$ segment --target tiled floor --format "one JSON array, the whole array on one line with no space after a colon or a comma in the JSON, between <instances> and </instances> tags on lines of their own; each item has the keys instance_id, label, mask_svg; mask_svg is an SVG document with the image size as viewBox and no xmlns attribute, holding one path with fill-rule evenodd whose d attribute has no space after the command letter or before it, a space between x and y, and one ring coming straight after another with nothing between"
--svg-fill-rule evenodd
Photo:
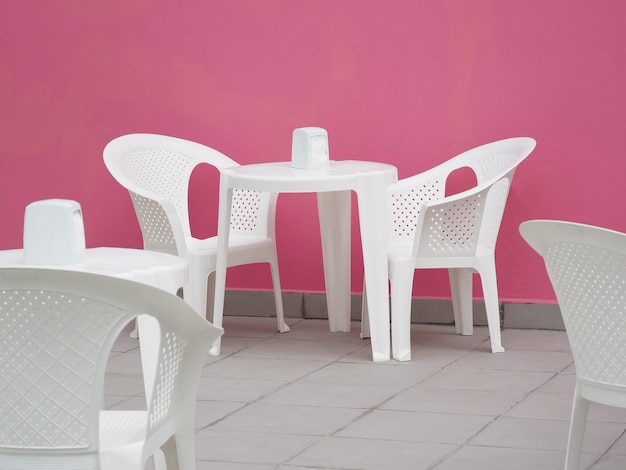
<instances>
[{"instance_id":1,"label":"tiled floor","mask_svg":"<svg viewBox=\"0 0 626 470\"><path fill-rule=\"evenodd\" d=\"M503 330L503 343L506 353L491 355L486 328L476 328L473 337L457 336L451 326L412 325L413 361L407 362L372 363L369 342L358 338L359 323L353 324L353 333L329 333L326 320L292 320L290 333L275 334L275 318L226 317L221 357L207 359L197 403L197 470L299 470L310 469L419 470L468 470L477 469L538 470L563 468L564 456L574 382L574 368L565 332L528 330ZM592 405L584 444L581 468L599 470L626 469L626 410ZM128 408L141 402L138 343L124 335L118 342L110 362L107 402L110 407Z\"/></svg>"}]
</instances>

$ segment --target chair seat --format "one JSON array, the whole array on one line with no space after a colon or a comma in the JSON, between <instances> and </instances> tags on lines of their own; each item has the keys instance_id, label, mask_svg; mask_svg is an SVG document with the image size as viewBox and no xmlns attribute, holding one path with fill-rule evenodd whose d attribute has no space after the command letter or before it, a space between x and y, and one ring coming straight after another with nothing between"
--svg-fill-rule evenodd
<instances>
[{"instance_id":1,"label":"chair seat","mask_svg":"<svg viewBox=\"0 0 626 470\"><path fill-rule=\"evenodd\" d=\"M418 257L415 261L417 267L421 266L426 267L453 267L457 266L462 267L470 266L475 263L475 258L489 257L493 256L493 251L483 247L477 247L475 252L469 255L427 256ZM387 242L387 248L388 260L390 263L406 261L412 258L413 243L412 239L409 241L404 241L400 242L394 241Z\"/></svg>"},{"instance_id":2,"label":"chair seat","mask_svg":"<svg viewBox=\"0 0 626 470\"><path fill-rule=\"evenodd\" d=\"M100 443L101 453L115 452L124 447L130 449L134 446L140 446L136 449L132 449L140 452L146 437L147 421L148 411L136 410L103 410L100 414Z\"/></svg>"},{"instance_id":3,"label":"chair seat","mask_svg":"<svg viewBox=\"0 0 626 470\"><path fill-rule=\"evenodd\" d=\"M411 240L399 242L400 241L389 241L387 244L387 254L389 260L400 260L412 257L413 242L411 238Z\"/></svg>"},{"instance_id":4,"label":"chair seat","mask_svg":"<svg viewBox=\"0 0 626 470\"><path fill-rule=\"evenodd\" d=\"M272 247L274 242L271 238L265 237L251 237L231 236L229 240L229 251L239 249L241 250L246 249L254 250L256 248L263 248L267 246ZM194 252L203 252L205 251L215 253L217 246L217 236L204 239L190 238L188 245L188 250Z\"/></svg>"}]
</instances>

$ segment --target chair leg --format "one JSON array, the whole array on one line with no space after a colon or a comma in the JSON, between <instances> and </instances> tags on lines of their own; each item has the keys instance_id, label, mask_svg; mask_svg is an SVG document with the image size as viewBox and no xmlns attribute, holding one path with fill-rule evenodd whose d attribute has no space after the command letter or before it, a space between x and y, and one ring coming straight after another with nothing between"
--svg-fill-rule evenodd
<instances>
[{"instance_id":1,"label":"chair leg","mask_svg":"<svg viewBox=\"0 0 626 470\"><path fill-rule=\"evenodd\" d=\"M279 332L286 332L290 331L289 326L285 323L284 318L284 312L283 308L282 295L277 257L275 256L273 261L269 262L270 266L274 292L275 302L276 315L278 327Z\"/></svg>"},{"instance_id":2,"label":"chair leg","mask_svg":"<svg viewBox=\"0 0 626 470\"><path fill-rule=\"evenodd\" d=\"M412 260L408 263L400 263L390 266L391 295L392 352L394 360L403 361L409 361L411 358L411 342L410 338L411 316L411 298L414 272L414 268Z\"/></svg>"},{"instance_id":3,"label":"chair leg","mask_svg":"<svg viewBox=\"0 0 626 470\"><path fill-rule=\"evenodd\" d=\"M207 267L203 265L207 260L197 259L188 259L188 280L187 284L183 290L183 296L185 301L199 314L203 317L205 317L207 312L207 300L208 276Z\"/></svg>"},{"instance_id":4,"label":"chair leg","mask_svg":"<svg viewBox=\"0 0 626 470\"><path fill-rule=\"evenodd\" d=\"M450 268L448 271L456 330L457 334L466 335L473 335L473 316L472 293L472 282L473 270L468 268Z\"/></svg>"},{"instance_id":5,"label":"chair leg","mask_svg":"<svg viewBox=\"0 0 626 470\"><path fill-rule=\"evenodd\" d=\"M167 461L167 459L162 449L158 449L152 456L154 470L170 470L170 468L177 468L175 464L170 467Z\"/></svg>"},{"instance_id":6,"label":"chair leg","mask_svg":"<svg viewBox=\"0 0 626 470\"><path fill-rule=\"evenodd\" d=\"M361 326L360 339L370 338L369 312L367 301L367 296L365 279L364 277L363 285L361 317Z\"/></svg>"},{"instance_id":7,"label":"chair leg","mask_svg":"<svg viewBox=\"0 0 626 470\"><path fill-rule=\"evenodd\" d=\"M579 464L588 413L590 402L580 395L578 386L577 385L574 396L566 455L565 466L565 470L578 470Z\"/></svg>"},{"instance_id":8,"label":"chair leg","mask_svg":"<svg viewBox=\"0 0 626 470\"><path fill-rule=\"evenodd\" d=\"M215 296L215 270L209 273L207 281L207 287L206 308L205 313L206 311L206 318L209 322L213 323L213 311Z\"/></svg>"},{"instance_id":9,"label":"chair leg","mask_svg":"<svg viewBox=\"0 0 626 470\"><path fill-rule=\"evenodd\" d=\"M479 272L480 274L484 298L492 352L495 353L504 352L501 342L500 313L496 273L495 266L495 262L491 262L486 266L482 267Z\"/></svg>"},{"instance_id":10,"label":"chair leg","mask_svg":"<svg viewBox=\"0 0 626 470\"><path fill-rule=\"evenodd\" d=\"M179 452L175 436L172 436L161 448L162 454L160 457L158 452L154 456L155 470L183 470L184 466L179 465L179 461L178 456Z\"/></svg>"}]
</instances>

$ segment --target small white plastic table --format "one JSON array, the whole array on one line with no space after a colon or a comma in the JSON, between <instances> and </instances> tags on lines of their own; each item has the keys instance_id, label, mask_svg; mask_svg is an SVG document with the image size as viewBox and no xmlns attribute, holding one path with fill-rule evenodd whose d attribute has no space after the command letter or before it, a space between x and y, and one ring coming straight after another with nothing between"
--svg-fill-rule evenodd
<instances>
[{"instance_id":1,"label":"small white plastic table","mask_svg":"<svg viewBox=\"0 0 626 470\"><path fill-rule=\"evenodd\" d=\"M84 262L75 264L61 265L42 265L24 264L24 249L0 250L0 267L18 267L25 268L29 267L62 269L100 274L137 281L176 294L178 290L186 284L188 276L187 271L187 262L178 256L152 251L127 248L105 247L87 248ZM155 360L158 356L154 351L158 351L158 341L151 341L159 338L149 330L153 325L149 318L138 317L138 328L140 333L142 364L146 386L146 395L149 399L156 370Z\"/></svg>"},{"instance_id":2,"label":"small white plastic table","mask_svg":"<svg viewBox=\"0 0 626 470\"><path fill-rule=\"evenodd\" d=\"M388 279L385 226L385 187L397 180L397 169L392 165L374 162L346 160L342 161L331 161L328 169L305 170L292 168L290 162L278 162L243 165L226 169L221 172L218 225L218 239L216 263L213 325L221 327L222 323L225 291L226 263L232 195L234 189L295 193L317 192L318 210L321 236L329 322L330 331L350 331L350 293L351 191L355 192L357 196L369 316L372 354L374 361L385 361L390 359ZM220 355L220 339L211 349L211 354Z\"/></svg>"}]
</instances>

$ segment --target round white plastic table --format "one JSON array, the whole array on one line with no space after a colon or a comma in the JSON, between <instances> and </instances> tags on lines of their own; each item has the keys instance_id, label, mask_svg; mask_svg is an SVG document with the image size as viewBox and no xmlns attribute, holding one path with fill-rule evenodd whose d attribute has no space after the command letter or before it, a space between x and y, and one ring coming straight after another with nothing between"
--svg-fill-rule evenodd
<instances>
[{"instance_id":1,"label":"round white plastic table","mask_svg":"<svg viewBox=\"0 0 626 470\"><path fill-rule=\"evenodd\" d=\"M388 279L385 226L385 187L397 180L397 169L393 165L364 161L347 160L343 161L331 161L328 169L308 170L291 168L291 162L278 162L243 165L226 169L221 172L218 225L218 239L215 276L214 325L221 327L222 323L225 289L226 263L232 193L234 189L245 189L280 193L285 192L298 193L317 192L318 210L321 236L330 331L350 331L350 253L351 191L355 192L357 197L369 315L372 355L374 361L385 361L390 359ZM214 355L220 355L220 342L219 338L210 352Z\"/></svg>"},{"instance_id":2,"label":"round white plastic table","mask_svg":"<svg viewBox=\"0 0 626 470\"><path fill-rule=\"evenodd\" d=\"M187 262L178 256L152 251L127 248L107 247L87 248L84 262L66 265L40 265L24 264L24 249L0 250L0 267L29 267L63 269L100 274L137 281L176 294L178 290L187 283ZM159 356L151 351L156 351L159 346L158 341L151 341L159 338L150 331L153 325L149 318L138 317L138 324L141 346L141 352L146 396L149 401L156 370L155 359Z\"/></svg>"}]
</instances>

